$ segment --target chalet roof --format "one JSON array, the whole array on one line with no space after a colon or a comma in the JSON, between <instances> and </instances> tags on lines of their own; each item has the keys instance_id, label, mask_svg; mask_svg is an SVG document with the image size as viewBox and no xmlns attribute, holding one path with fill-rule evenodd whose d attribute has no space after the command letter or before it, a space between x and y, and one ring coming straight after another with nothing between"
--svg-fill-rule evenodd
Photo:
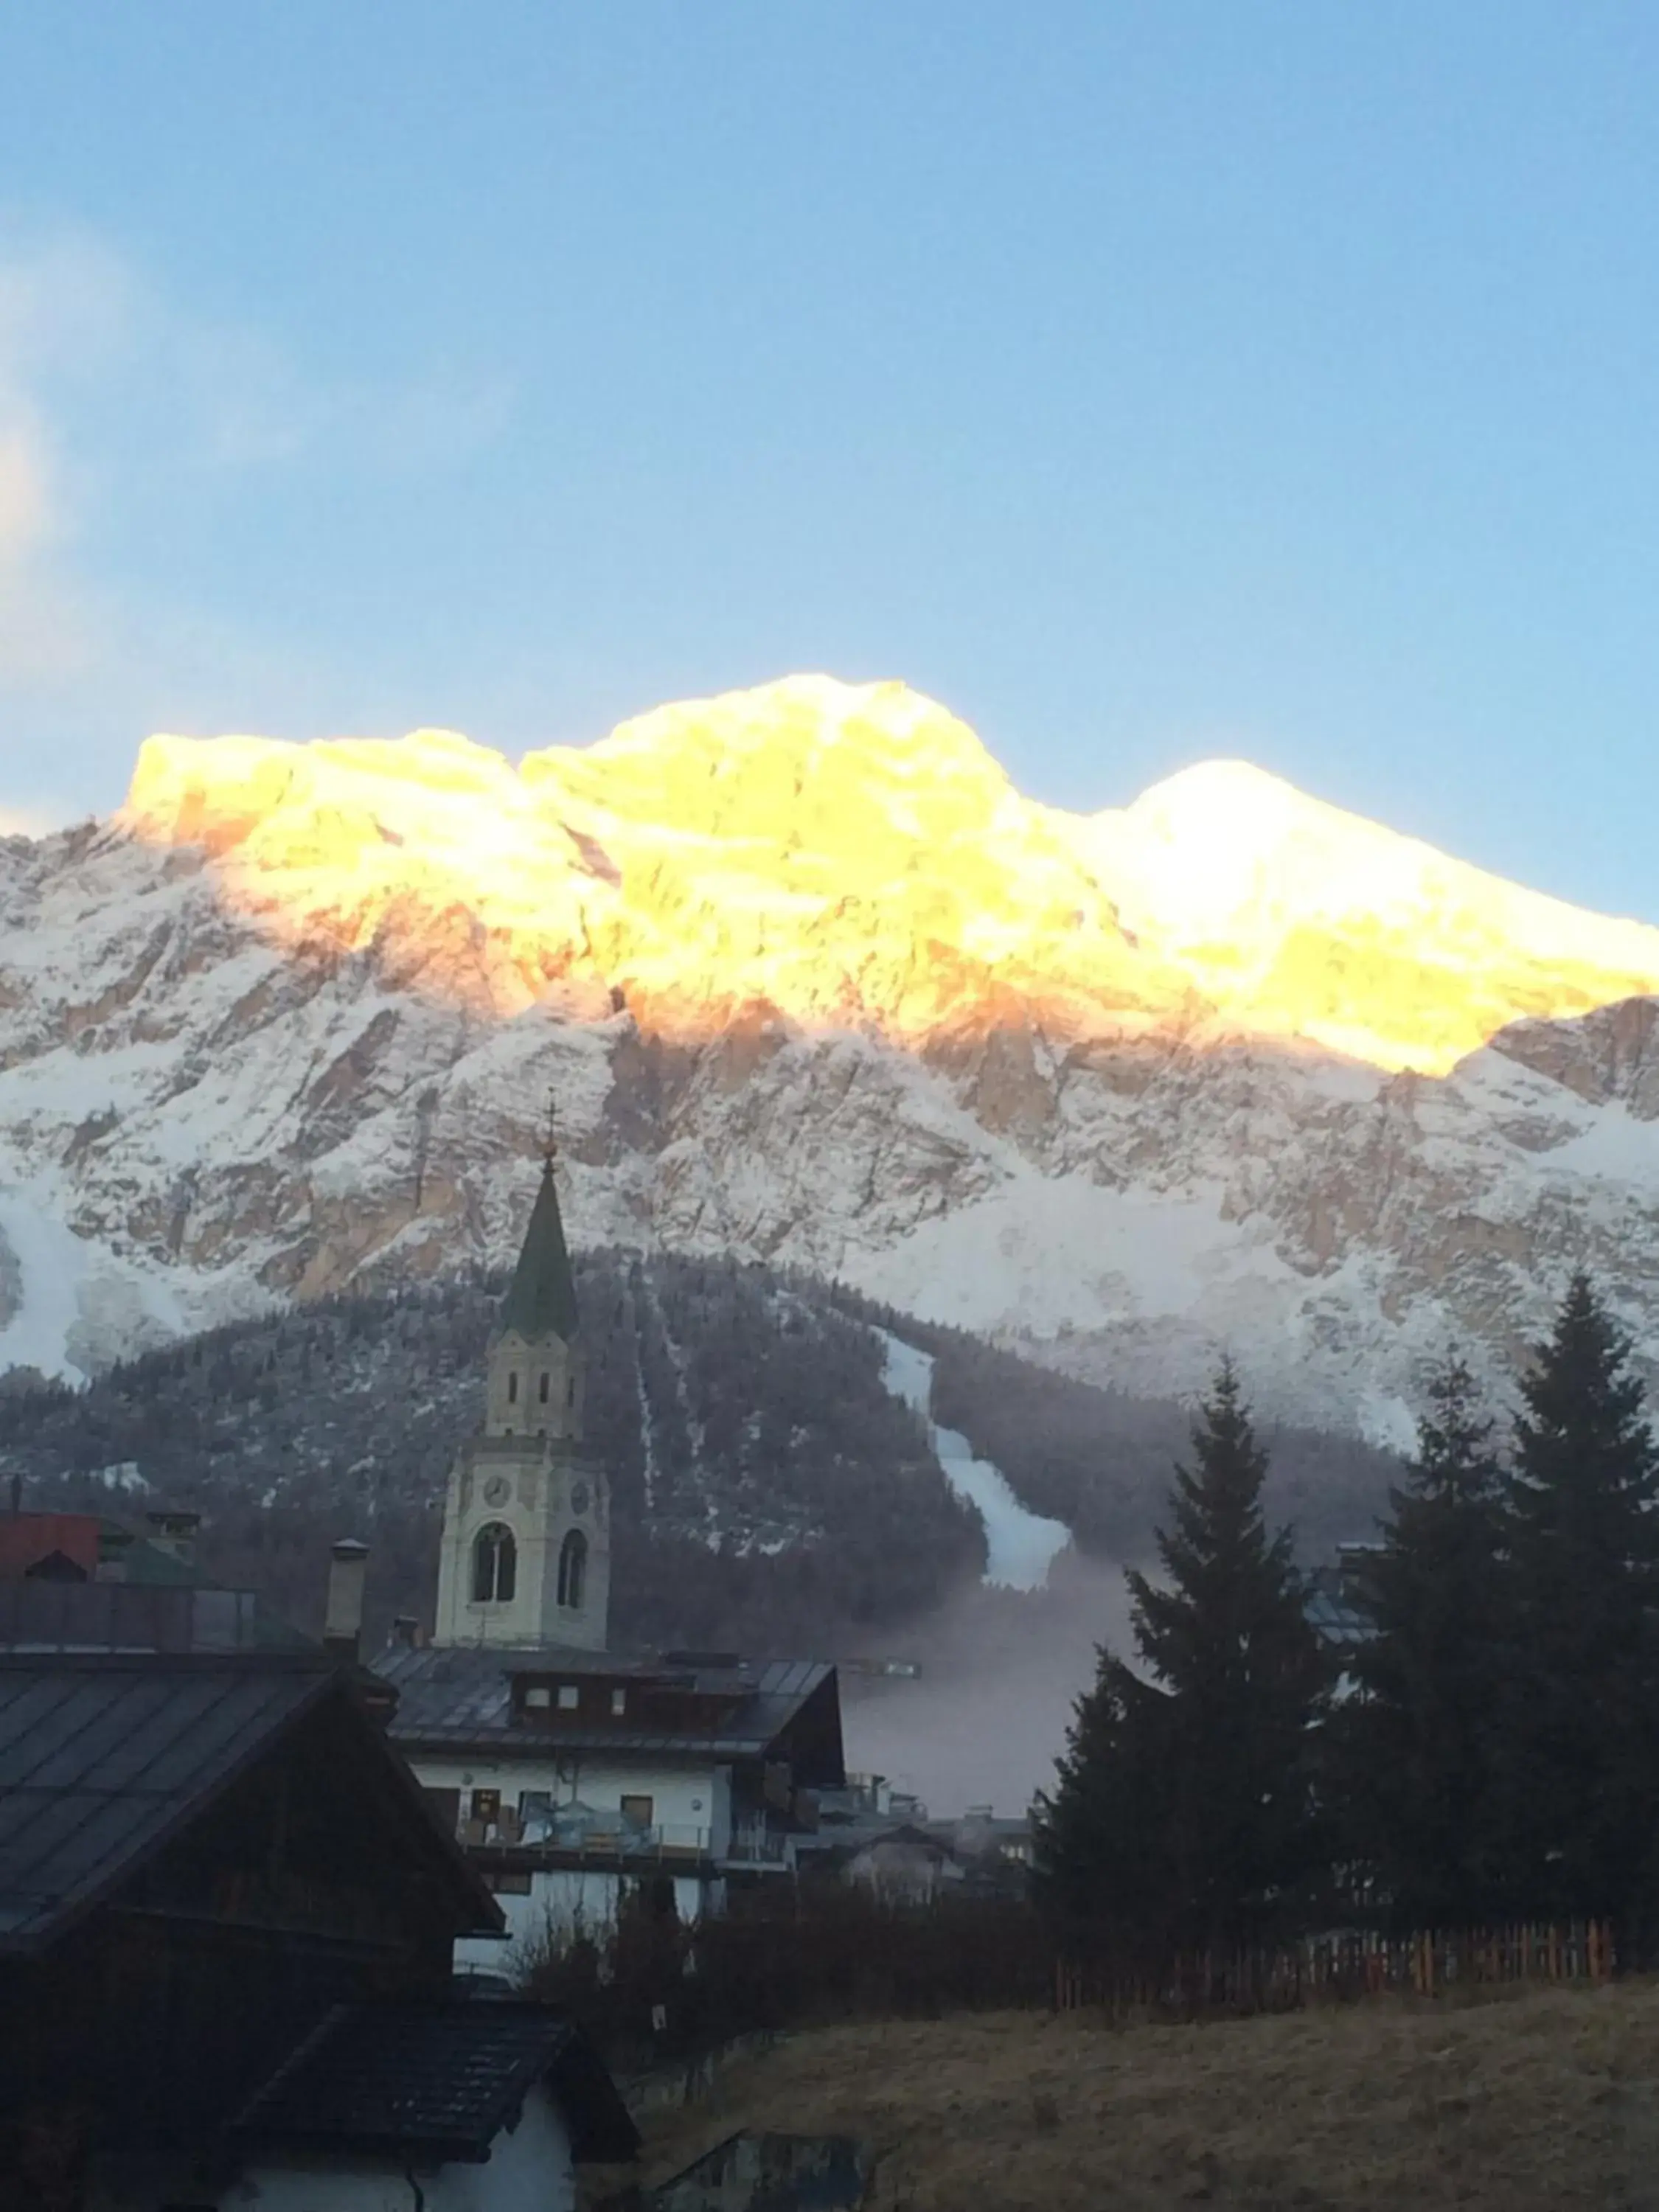
<instances>
[{"instance_id":1,"label":"chalet roof","mask_svg":"<svg viewBox=\"0 0 1659 2212\"><path fill-rule=\"evenodd\" d=\"M574 1340L580 1326L574 1284L560 1213L551 1158L546 1163L519 1260L500 1314L498 1326L501 1333L515 1332L530 1340L553 1334L568 1344Z\"/></svg>"},{"instance_id":2,"label":"chalet roof","mask_svg":"<svg viewBox=\"0 0 1659 2212\"><path fill-rule=\"evenodd\" d=\"M742 1665L696 1666L652 1657L534 1647L522 1649L459 1647L395 1648L374 1662L374 1670L396 1686L399 1700L391 1734L403 1747L471 1745L532 1749L544 1756L551 1749L762 1759L816 1695L825 1692L837 1711L833 1774L823 1777L826 1786L841 1780L838 1711L833 1664L816 1661L783 1660ZM596 1714L589 1724L549 1729L516 1723L512 1705L512 1677L523 1673L672 1684L696 1698L705 1717L715 1699L724 1706L715 1720L689 1713L684 1727L665 1728L655 1718L645 1728Z\"/></svg>"},{"instance_id":3,"label":"chalet roof","mask_svg":"<svg viewBox=\"0 0 1659 2212\"><path fill-rule=\"evenodd\" d=\"M483 2161L502 2128L518 2117L527 2091L540 2081L563 2112L578 2161L631 2160L640 2146L637 2133L611 2078L580 2030L562 2011L528 2003L477 1998L437 2005L337 2005L231 2123L230 2145L246 2154L276 2149L390 2155L402 2161Z\"/></svg>"},{"instance_id":4,"label":"chalet roof","mask_svg":"<svg viewBox=\"0 0 1659 2212\"><path fill-rule=\"evenodd\" d=\"M0 1652L0 1953L36 1948L106 1897L325 1698L349 1695L340 1671L321 1654L196 1654L109 1652ZM454 1857L421 1805L413 1779L365 1714L362 1741L369 1757L378 1749L398 1788L408 1792L411 1827L447 1858ZM451 1869L459 1892L472 1893L477 1884L459 1858ZM478 1892L477 1927L490 1926L494 1906Z\"/></svg>"}]
</instances>

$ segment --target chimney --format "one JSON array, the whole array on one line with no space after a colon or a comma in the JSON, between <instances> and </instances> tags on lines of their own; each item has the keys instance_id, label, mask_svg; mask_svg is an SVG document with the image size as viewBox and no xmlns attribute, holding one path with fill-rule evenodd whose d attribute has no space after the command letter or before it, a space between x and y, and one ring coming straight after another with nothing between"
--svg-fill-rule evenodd
<instances>
[{"instance_id":1,"label":"chimney","mask_svg":"<svg viewBox=\"0 0 1659 2212\"><path fill-rule=\"evenodd\" d=\"M155 1508L145 1514L150 1543L188 1568L195 1567L198 1534L202 1516L198 1512L187 1509Z\"/></svg>"},{"instance_id":2,"label":"chimney","mask_svg":"<svg viewBox=\"0 0 1659 2212\"><path fill-rule=\"evenodd\" d=\"M393 1619L390 1640L392 1646L398 1649L417 1649L420 1644L419 1622L416 1616L398 1615Z\"/></svg>"},{"instance_id":3,"label":"chimney","mask_svg":"<svg viewBox=\"0 0 1659 2212\"><path fill-rule=\"evenodd\" d=\"M368 1546L357 1539L343 1538L332 1544L323 1639L325 1650L338 1660L354 1662L358 1658L362 1618Z\"/></svg>"}]
</instances>

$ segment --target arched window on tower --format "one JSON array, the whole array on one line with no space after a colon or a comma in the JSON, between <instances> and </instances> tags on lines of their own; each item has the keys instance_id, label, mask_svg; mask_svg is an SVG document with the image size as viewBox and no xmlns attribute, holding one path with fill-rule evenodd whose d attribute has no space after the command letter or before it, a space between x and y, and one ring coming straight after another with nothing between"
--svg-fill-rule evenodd
<instances>
[{"instance_id":1,"label":"arched window on tower","mask_svg":"<svg viewBox=\"0 0 1659 2212\"><path fill-rule=\"evenodd\" d=\"M548 1371L544 1370L539 1376L539 1401L544 1405L549 1402L550 1377Z\"/></svg>"},{"instance_id":2,"label":"arched window on tower","mask_svg":"<svg viewBox=\"0 0 1659 2212\"><path fill-rule=\"evenodd\" d=\"M509 1403L516 1403L518 1396L518 1388L519 1377L516 1370L509 1370L507 1380L507 1399Z\"/></svg>"},{"instance_id":3,"label":"arched window on tower","mask_svg":"<svg viewBox=\"0 0 1659 2212\"><path fill-rule=\"evenodd\" d=\"M557 1595L559 1606L569 1609L580 1609L584 1602L587 1547L586 1539L580 1530L572 1530L567 1535L562 1547L559 1559Z\"/></svg>"},{"instance_id":4,"label":"arched window on tower","mask_svg":"<svg viewBox=\"0 0 1659 2212\"><path fill-rule=\"evenodd\" d=\"M505 1602L514 1598L516 1579L516 1544L512 1532L504 1523L489 1522L479 1529L473 1544L472 1597L475 1602Z\"/></svg>"}]
</instances>

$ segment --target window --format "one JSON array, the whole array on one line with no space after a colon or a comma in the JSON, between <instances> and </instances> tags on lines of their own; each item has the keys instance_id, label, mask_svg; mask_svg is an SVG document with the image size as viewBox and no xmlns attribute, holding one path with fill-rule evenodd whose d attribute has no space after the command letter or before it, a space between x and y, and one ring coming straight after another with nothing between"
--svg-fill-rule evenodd
<instances>
[{"instance_id":1,"label":"window","mask_svg":"<svg viewBox=\"0 0 1659 2212\"><path fill-rule=\"evenodd\" d=\"M573 1373L568 1379L566 1401L568 1408L574 1408L575 1393L575 1379Z\"/></svg>"},{"instance_id":2,"label":"window","mask_svg":"<svg viewBox=\"0 0 1659 2212\"><path fill-rule=\"evenodd\" d=\"M547 1371L542 1371L539 1379L539 1401L543 1404L549 1402L550 1377Z\"/></svg>"},{"instance_id":3,"label":"window","mask_svg":"<svg viewBox=\"0 0 1659 2212\"><path fill-rule=\"evenodd\" d=\"M495 1868L486 1871L486 1882L492 1893L499 1895L531 1895L532 1891L532 1875L528 1869Z\"/></svg>"},{"instance_id":4,"label":"window","mask_svg":"<svg viewBox=\"0 0 1659 2212\"><path fill-rule=\"evenodd\" d=\"M525 1704L527 1709L544 1710L550 1708L551 1699L550 1689L545 1686L532 1686L526 1689L525 1695Z\"/></svg>"},{"instance_id":5,"label":"window","mask_svg":"<svg viewBox=\"0 0 1659 2212\"><path fill-rule=\"evenodd\" d=\"M580 1686L574 1684L562 1684L558 1688L558 1708L563 1711L574 1711L580 1708Z\"/></svg>"},{"instance_id":6,"label":"window","mask_svg":"<svg viewBox=\"0 0 1659 2212\"><path fill-rule=\"evenodd\" d=\"M479 1529L473 1544L472 1597L474 1602L505 1602L514 1598L516 1577L516 1545L511 1530L502 1522L489 1522Z\"/></svg>"},{"instance_id":7,"label":"window","mask_svg":"<svg viewBox=\"0 0 1659 2212\"><path fill-rule=\"evenodd\" d=\"M572 1530L567 1535L560 1551L557 1584L557 1602L561 1607L579 1611L584 1604L587 1541L580 1531Z\"/></svg>"},{"instance_id":8,"label":"window","mask_svg":"<svg viewBox=\"0 0 1659 2212\"><path fill-rule=\"evenodd\" d=\"M471 1818L486 1825L494 1825L499 1821L501 1808L501 1794L498 1788L481 1788L471 1791Z\"/></svg>"},{"instance_id":9,"label":"window","mask_svg":"<svg viewBox=\"0 0 1659 2212\"><path fill-rule=\"evenodd\" d=\"M519 1377L516 1370L511 1370L508 1375L507 1386L507 1399L509 1403L516 1403L518 1396L518 1388Z\"/></svg>"},{"instance_id":10,"label":"window","mask_svg":"<svg viewBox=\"0 0 1659 2212\"><path fill-rule=\"evenodd\" d=\"M636 1795L623 1795L620 1801L620 1812L623 1829L636 1832L648 1829L653 1826L653 1800L650 1796Z\"/></svg>"},{"instance_id":11,"label":"window","mask_svg":"<svg viewBox=\"0 0 1659 2212\"><path fill-rule=\"evenodd\" d=\"M626 1690L622 1687L612 1688L611 1695L611 1711L613 1717L619 1717L624 1715L626 1711Z\"/></svg>"}]
</instances>

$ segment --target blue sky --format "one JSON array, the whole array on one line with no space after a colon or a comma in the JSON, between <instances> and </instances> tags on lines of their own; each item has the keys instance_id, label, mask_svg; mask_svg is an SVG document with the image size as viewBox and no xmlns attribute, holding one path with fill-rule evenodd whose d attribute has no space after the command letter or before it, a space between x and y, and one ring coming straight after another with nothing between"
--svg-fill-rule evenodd
<instances>
[{"instance_id":1,"label":"blue sky","mask_svg":"<svg viewBox=\"0 0 1659 2212\"><path fill-rule=\"evenodd\" d=\"M146 730L382 731L444 722L507 750L591 737L647 704L805 668L908 678L967 716L1028 792L1074 807L1116 803L1194 758L1239 752L1315 791L1569 897L1659 921L1659 8L1587 0L978 3L978 0L620 0L620 3L67 0L0 12L0 807L49 818L113 803Z\"/></svg>"}]
</instances>

